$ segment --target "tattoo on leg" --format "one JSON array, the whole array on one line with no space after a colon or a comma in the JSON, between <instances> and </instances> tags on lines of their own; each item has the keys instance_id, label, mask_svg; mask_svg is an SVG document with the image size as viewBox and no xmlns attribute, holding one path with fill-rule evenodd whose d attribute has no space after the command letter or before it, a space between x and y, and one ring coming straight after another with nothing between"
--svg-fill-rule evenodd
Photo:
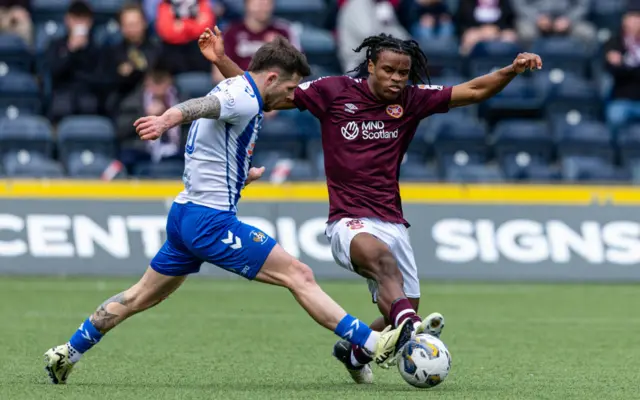
<instances>
[{"instance_id":1,"label":"tattoo on leg","mask_svg":"<svg viewBox=\"0 0 640 400\"><path fill-rule=\"evenodd\" d=\"M105 333L111 329L116 325L119 315L111 313L106 310L107 306L112 303L117 303L123 305L127 305L127 300L124 295L124 292L118 294L113 296L101 304L96 311L91 317L91 322L101 333Z\"/></svg>"}]
</instances>

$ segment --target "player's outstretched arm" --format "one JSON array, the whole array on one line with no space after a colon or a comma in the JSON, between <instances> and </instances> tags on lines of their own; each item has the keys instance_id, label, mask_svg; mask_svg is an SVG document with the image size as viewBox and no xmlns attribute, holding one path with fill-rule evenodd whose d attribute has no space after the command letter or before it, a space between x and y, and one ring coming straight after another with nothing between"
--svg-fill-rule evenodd
<instances>
[{"instance_id":1,"label":"player's outstretched arm","mask_svg":"<svg viewBox=\"0 0 640 400\"><path fill-rule=\"evenodd\" d=\"M542 68L542 60L538 55L530 53L522 53L517 56L512 65L506 67L492 73L479 77L467 82L453 87L450 104L450 108L459 107L479 103L495 95L501 91L518 75L528 70L537 70Z\"/></svg>"},{"instance_id":2,"label":"player's outstretched arm","mask_svg":"<svg viewBox=\"0 0 640 400\"><path fill-rule=\"evenodd\" d=\"M138 134L142 140L155 140L161 137L164 132L178 125L191 122L201 118L216 119L220 117L221 111L221 103L217 96L206 96L199 98L191 99L172 107L160 116L151 116L143 117L135 121L134 125Z\"/></svg>"},{"instance_id":3,"label":"player's outstretched arm","mask_svg":"<svg viewBox=\"0 0 640 400\"><path fill-rule=\"evenodd\" d=\"M221 32L217 26L215 26L213 31L208 28L202 33L199 39L198 44L201 52L205 58L214 64L225 78L235 77L244 73L242 69L225 54L223 36Z\"/></svg>"}]
</instances>

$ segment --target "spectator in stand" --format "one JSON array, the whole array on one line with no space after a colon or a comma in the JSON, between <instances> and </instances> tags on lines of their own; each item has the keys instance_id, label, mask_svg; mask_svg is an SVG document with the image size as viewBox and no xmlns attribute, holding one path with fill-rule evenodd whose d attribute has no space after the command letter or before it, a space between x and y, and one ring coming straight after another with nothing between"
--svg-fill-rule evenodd
<instances>
[{"instance_id":1,"label":"spectator in stand","mask_svg":"<svg viewBox=\"0 0 640 400\"><path fill-rule=\"evenodd\" d=\"M5 33L11 33L20 36L28 46L32 44L32 20L29 12L30 0L0 0L0 32Z\"/></svg>"},{"instance_id":2,"label":"spectator in stand","mask_svg":"<svg viewBox=\"0 0 640 400\"><path fill-rule=\"evenodd\" d=\"M181 132L179 126L171 129L160 139L156 141L140 141L133 124L142 115L160 115L173 106L179 103L177 91L170 73L161 67L157 67L148 71L142 84L120 103L120 109L116 121L118 140L120 144L121 152L120 159L130 172L132 172L132 166L141 161L151 161L156 162L168 158L179 157L181 153Z\"/></svg>"},{"instance_id":3,"label":"spectator in stand","mask_svg":"<svg viewBox=\"0 0 640 400\"><path fill-rule=\"evenodd\" d=\"M461 0L457 15L457 23L461 36L461 53L467 55L479 41L502 41L515 42L518 38L514 28L514 14L509 0Z\"/></svg>"},{"instance_id":4,"label":"spectator in stand","mask_svg":"<svg viewBox=\"0 0 640 400\"><path fill-rule=\"evenodd\" d=\"M614 78L614 85L610 102L607 107L607 120L610 126L615 130L630 122L640 121L640 0L630 0L627 11L623 17L621 34L610 39L604 48L607 68Z\"/></svg>"},{"instance_id":5,"label":"spectator in stand","mask_svg":"<svg viewBox=\"0 0 640 400\"><path fill-rule=\"evenodd\" d=\"M413 27L412 32L414 37L418 39L425 40L440 38L450 38L454 36L455 30L449 10L444 0L416 0L418 21Z\"/></svg>"},{"instance_id":6,"label":"spectator in stand","mask_svg":"<svg viewBox=\"0 0 640 400\"><path fill-rule=\"evenodd\" d=\"M520 40L528 44L532 43L538 36L570 36L575 37L590 45L595 41L596 31L594 26L586 20L590 10L590 0L512 0L517 19L517 29Z\"/></svg>"},{"instance_id":7,"label":"spectator in stand","mask_svg":"<svg viewBox=\"0 0 640 400\"><path fill-rule=\"evenodd\" d=\"M123 38L122 42L110 48L107 52L105 73L112 77L113 83L111 101L116 103L127 95L141 83L148 69L155 64L159 57L161 49L159 41L154 37L148 34L147 29L148 25L142 9L137 3L131 3L123 6L119 13L118 18Z\"/></svg>"},{"instance_id":8,"label":"spectator in stand","mask_svg":"<svg viewBox=\"0 0 640 400\"><path fill-rule=\"evenodd\" d=\"M263 44L272 40L279 34L289 40L296 48L300 49L299 37L291 30L289 23L282 20L277 20L273 18L274 4L274 0L244 0L245 10L244 20L231 24L224 33L225 50L228 56L244 70L247 70L252 57L255 53ZM225 78L213 66L213 76L214 82L219 82Z\"/></svg>"},{"instance_id":9,"label":"spectator in stand","mask_svg":"<svg viewBox=\"0 0 640 400\"><path fill-rule=\"evenodd\" d=\"M164 44L162 56L167 62L167 66L172 74L195 71L209 71L211 67L209 62L201 56L197 43L200 34L207 28L211 28L215 25L216 19L211 6L208 0L165 0L159 4L156 25L156 30Z\"/></svg>"},{"instance_id":10,"label":"spectator in stand","mask_svg":"<svg viewBox=\"0 0 640 400\"><path fill-rule=\"evenodd\" d=\"M396 8L400 5L400 0L340 0L337 20L338 54L344 72L350 72L362 62L362 55L352 51L360 45L365 38L377 35L382 32L401 39L409 39L410 35L399 22L396 13Z\"/></svg>"},{"instance_id":11,"label":"spectator in stand","mask_svg":"<svg viewBox=\"0 0 640 400\"><path fill-rule=\"evenodd\" d=\"M102 112L102 105L100 104L101 76L96 72L100 70L100 51L92 41L93 21L93 13L88 4L83 1L76 0L70 4L65 17L65 23L68 33L63 37L51 43L48 50L47 59L52 79L52 85L53 97L49 114L50 118L55 122L66 116L76 114L96 114Z\"/></svg>"}]
</instances>

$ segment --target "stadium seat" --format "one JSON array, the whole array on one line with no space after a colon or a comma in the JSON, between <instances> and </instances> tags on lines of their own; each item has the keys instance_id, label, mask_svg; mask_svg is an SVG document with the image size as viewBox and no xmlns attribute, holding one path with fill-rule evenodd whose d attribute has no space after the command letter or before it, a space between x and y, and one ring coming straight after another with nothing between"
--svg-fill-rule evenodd
<instances>
[{"instance_id":1,"label":"stadium seat","mask_svg":"<svg viewBox=\"0 0 640 400\"><path fill-rule=\"evenodd\" d=\"M96 154L100 154L107 158L114 158L116 155L116 144L115 131L112 122L107 118L99 116L72 116L62 119L58 125L57 134L57 142L61 160L65 160L71 153L88 151Z\"/></svg>"},{"instance_id":2,"label":"stadium seat","mask_svg":"<svg viewBox=\"0 0 640 400\"><path fill-rule=\"evenodd\" d=\"M464 72L464 61L459 52L459 45L457 41L453 39L439 39L437 40L425 39L419 41L420 47L424 51L428 58L429 72L432 77L438 77L450 75L462 75Z\"/></svg>"},{"instance_id":3,"label":"stadium seat","mask_svg":"<svg viewBox=\"0 0 640 400\"><path fill-rule=\"evenodd\" d=\"M6 153L2 159L3 166L7 176L13 178L60 178L64 176L63 169L59 164L37 152L30 152L26 150Z\"/></svg>"},{"instance_id":4,"label":"stadium seat","mask_svg":"<svg viewBox=\"0 0 640 400\"><path fill-rule=\"evenodd\" d=\"M617 138L617 143L620 153L621 160L623 164L629 166L640 161L640 124L632 124L621 129Z\"/></svg>"},{"instance_id":5,"label":"stadium seat","mask_svg":"<svg viewBox=\"0 0 640 400\"><path fill-rule=\"evenodd\" d=\"M175 82L181 99L185 100L198 97L203 97L211 91L213 87L212 78L210 74L203 72L188 72L186 73L178 74L175 78Z\"/></svg>"},{"instance_id":6,"label":"stadium seat","mask_svg":"<svg viewBox=\"0 0 640 400\"><path fill-rule=\"evenodd\" d=\"M583 42L571 37L552 37L550 38L539 38L532 46L531 52L538 54L542 57L545 70L558 69L576 74L585 77L589 76L589 60L592 56L593 51L586 46Z\"/></svg>"},{"instance_id":7,"label":"stadium seat","mask_svg":"<svg viewBox=\"0 0 640 400\"><path fill-rule=\"evenodd\" d=\"M616 182L627 181L631 178L631 174L626 170L617 168L611 163L598 157L580 156L569 156L562 159L562 174L564 179L571 182L615 183Z\"/></svg>"},{"instance_id":8,"label":"stadium seat","mask_svg":"<svg viewBox=\"0 0 640 400\"><path fill-rule=\"evenodd\" d=\"M119 11L122 7L128 0L88 0L94 13L94 17L97 24L102 24L114 19L117 15Z\"/></svg>"},{"instance_id":9,"label":"stadium seat","mask_svg":"<svg viewBox=\"0 0 640 400\"><path fill-rule=\"evenodd\" d=\"M608 30L612 35L619 31L621 24L622 16L627 6L627 0L593 0L591 6L591 19L599 28Z\"/></svg>"},{"instance_id":10,"label":"stadium seat","mask_svg":"<svg viewBox=\"0 0 640 400\"><path fill-rule=\"evenodd\" d=\"M522 153L505 156L501 161L500 164L506 178L511 181L548 182L556 181L560 179L561 175L557 169L537 158L530 157L528 153Z\"/></svg>"},{"instance_id":11,"label":"stadium seat","mask_svg":"<svg viewBox=\"0 0 640 400\"><path fill-rule=\"evenodd\" d=\"M552 114L567 113L572 111L576 111L587 118L599 119L601 112L601 105L598 90L594 83L590 82L571 72L567 72L557 69L548 72L542 71L535 75L535 85L544 92L545 104L547 117Z\"/></svg>"},{"instance_id":12,"label":"stadium seat","mask_svg":"<svg viewBox=\"0 0 640 400\"><path fill-rule=\"evenodd\" d=\"M321 26L324 21L326 6L324 0L307 0L303 1L297 0L276 0L274 14L279 17L292 21L296 21L305 24Z\"/></svg>"},{"instance_id":13,"label":"stadium seat","mask_svg":"<svg viewBox=\"0 0 640 400\"><path fill-rule=\"evenodd\" d=\"M501 165L505 159L518 157L537 161L543 164L549 163L553 157L554 149L554 142L546 123L541 121L515 120L506 120L498 123L495 128L492 142L495 154Z\"/></svg>"},{"instance_id":14,"label":"stadium seat","mask_svg":"<svg viewBox=\"0 0 640 400\"><path fill-rule=\"evenodd\" d=\"M118 44L122 42L123 38L118 23L114 20L110 20L106 22L95 27L95 31L93 37L95 43L100 47L110 47Z\"/></svg>"},{"instance_id":15,"label":"stadium seat","mask_svg":"<svg viewBox=\"0 0 640 400\"><path fill-rule=\"evenodd\" d=\"M565 121L561 120L556 122L554 129L554 133L557 143L558 155L563 158L570 156L588 156L602 159L609 163L613 163L615 156L611 132L603 123L595 121L586 121L576 124L570 124Z\"/></svg>"},{"instance_id":16,"label":"stadium seat","mask_svg":"<svg viewBox=\"0 0 640 400\"><path fill-rule=\"evenodd\" d=\"M459 118L455 119L446 119L435 128L433 143L434 152L442 169L443 164L451 163L460 165L464 165L472 163L484 163L487 159L486 128L481 124L470 118Z\"/></svg>"},{"instance_id":17,"label":"stadium seat","mask_svg":"<svg viewBox=\"0 0 640 400\"><path fill-rule=\"evenodd\" d=\"M479 112L488 122L491 126L501 119L526 118L537 118L541 117L540 111L543 107L544 97L542 93L536 87L533 80L525 78L521 78L513 81L499 93L493 97L485 101L479 105Z\"/></svg>"},{"instance_id":18,"label":"stadium seat","mask_svg":"<svg viewBox=\"0 0 640 400\"><path fill-rule=\"evenodd\" d=\"M309 25L303 25L300 34L301 47L307 58L309 63L315 66L319 66L331 71L339 71L341 67L337 58L336 44L333 36L331 32Z\"/></svg>"},{"instance_id":19,"label":"stadium seat","mask_svg":"<svg viewBox=\"0 0 640 400\"><path fill-rule=\"evenodd\" d=\"M151 162L144 162L139 164L134 167L134 175L139 178L164 180L162 179L171 180L176 180L181 179L184 171L184 161L180 160L165 160L157 163Z\"/></svg>"},{"instance_id":20,"label":"stadium seat","mask_svg":"<svg viewBox=\"0 0 640 400\"><path fill-rule=\"evenodd\" d=\"M473 76L479 76L490 72L495 68L501 68L512 63L514 59L523 49L516 44L502 41L488 41L476 43L469 56L468 75Z\"/></svg>"},{"instance_id":21,"label":"stadium seat","mask_svg":"<svg viewBox=\"0 0 640 400\"><path fill-rule=\"evenodd\" d=\"M45 22L50 20L62 22L67 9L71 1L72 0L31 0L31 12L34 23Z\"/></svg>"},{"instance_id":22,"label":"stadium seat","mask_svg":"<svg viewBox=\"0 0 640 400\"><path fill-rule=\"evenodd\" d=\"M46 52L51 42L65 35L66 33L66 28L63 23L50 20L36 25L35 29L34 46L36 53L41 55Z\"/></svg>"},{"instance_id":23,"label":"stadium seat","mask_svg":"<svg viewBox=\"0 0 640 400\"><path fill-rule=\"evenodd\" d=\"M31 72L33 59L30 51L23 39L17 35L1 33L0 36L0 62L6 63L9 68L20 71Z\"/></svg>"},{"instance_id":24,"label":"stadium seat","mask_svg":"<svg viewBox=\"0 0 640 400\"><path fill-rule=\"evenodd\" d=\"M24 72L10 72L3 76L0 75L0 109L3 110L13 107L17 109L19 114L38 114L41 110L41 97L39 88L37 82L33 76Z\"/></svg>"},{"instance_id":25,"label":"stadium seat","mask_svg":"<svg viewBox=\"0 0 640 400\"><path fill-rule=\"evenodd\" d=\"M101 154L85 151L72 153L66 158L65 167L69 176L73 178L88 179L99 179L107 169L112 164L114 160ZM123 168L115 177L115 179L121 179L126 178L126 172Z\"/></svg>"},{"instance_id":26,"label":"stadium seat","mask_svg":"<svg viewBox=\"0 0 640 400\"><path fill-rule=\"evenodd\" d=\"M262 121L262 127L260 131L260 140L270 140L293 139L299 138L300 134L299 129L294 118L290 115L283 115L280 113L274 117L268 118L265 117Z\"/></svg>"},{"instance_id":27,"label":"stadium seat","mask_svg":"<svg viewBox=\"0 0 640 400\"><path fill-rule=\"evenodd\" d=\"M400 181L421 182L436 182L440 180L438 172L434 166L428 165L422 162L411 161L411 157L406 157L406 161L401 164L400 169Z\"/></svg>"},{"instance_id":28,"label":"stadium seat","mask_svg":"<svg viewBox=\"0 0 640 400\"><path fill-rule=\"evenodd\" d=\"M413 139L409 144L406 154L407 158L411 159L411 161L422 162L426 161L429 150L429 145L426 134L425 129L418 128L417 132Z\"/></svg>"},{"instance_id":29,"label":"stadium seat","mask_svg":"<svg viewBox=\"0 0 640 400\"><path fill-rule=\"evenodd\" d=\"M25 150L32 153L37 153L41 154L45 157L51 157L53 150L53 138L51 126L48 120L43 117L37 116L23 116L13 119L6 118L0 119L0 155L12 152L17 152L21 150Z\"/></svg>"},{"instance_id":30,"label":"stadium seat","mask_svg":"<svg viewBox=\"0 0 640 400\"><path fill-rule=\"evenodd\" d=\"M476 165L449 165L445 172L445 178L448 182L467 183L495 183L504 182L504 177L501 172L496 166Z\"/></svg>"}]
</instances>

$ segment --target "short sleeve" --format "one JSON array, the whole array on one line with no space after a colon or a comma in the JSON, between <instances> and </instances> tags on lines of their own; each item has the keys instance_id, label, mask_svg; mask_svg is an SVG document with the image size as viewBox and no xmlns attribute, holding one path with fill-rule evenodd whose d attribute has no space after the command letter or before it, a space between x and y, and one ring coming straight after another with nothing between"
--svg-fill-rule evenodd
<instances>
[{"instance_id":1,"label":"short sleeve","mask_svg":"<svg viewBox=\"0 0 640 400\"><path fill-rule=\"evenodd\" d=\"M234 83L225 87L219 86L211 92L211 96L216 96L220 102L221 107L219 120L235 125L248 118L251 118L260 112L258 102L255 97L250 88Z\"/></svg>"},{"instance_id":2,"label":"short sleeve","mask_svg":"<svg viewBox=\"0 0 640 400\"><path fill-rule=\"evenodd\" d=\"M413 85L408 87L409 91L409 96L408 100L409 106L413 114L422 119L434 114L443 113L447 113L450 109L449 105L451 100L452 87L446 87L434 85Z\"/></svg>"},{"instance_id":3,"label":"short sleeve","mask_svg":"<svg viewBox=\"0 0 640 400\"><path fill-rule=\"evenodd\" d=\"M336 76L332 77L324 77L313 81L302 83L295 89L294 96L294 103L300 111L309 110L315 117L322 118L337 95L343 91L347 86L353 83L353 79L346 76Z\"/></svg>"}]
</instances>

